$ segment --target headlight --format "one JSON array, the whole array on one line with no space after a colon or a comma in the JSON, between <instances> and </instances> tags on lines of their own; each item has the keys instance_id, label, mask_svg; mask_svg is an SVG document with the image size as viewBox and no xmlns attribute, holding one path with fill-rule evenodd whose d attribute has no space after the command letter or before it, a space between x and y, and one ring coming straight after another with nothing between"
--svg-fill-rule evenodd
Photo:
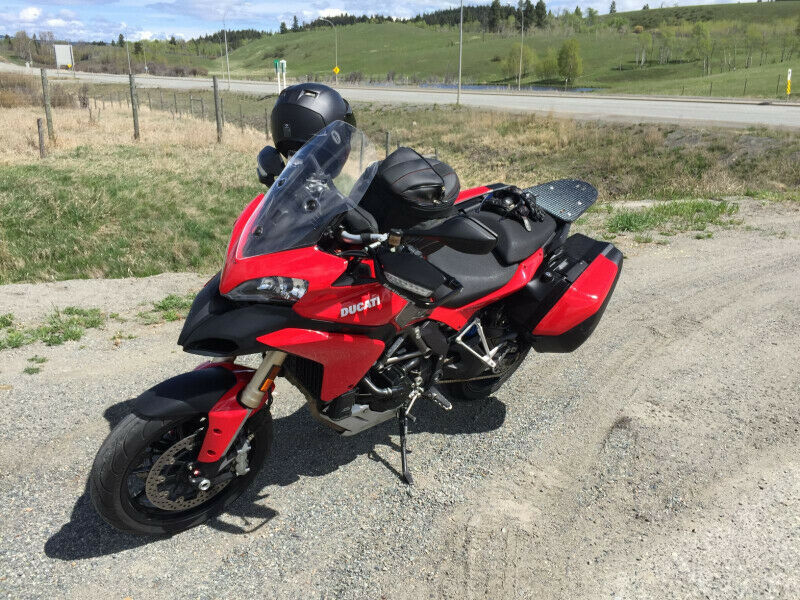
<instances>
[{"instance_id":1,"label":"headlight","mask_svg":"<svg viewBox=\"0 0 800 600\"><path fill-rule=\"evenodd\" d=\"M246 281L224 295L232 300L241 301L280 301L292 303L303 297L308 289L309 282L301 279L273 276Z\"/></svg>"}]
</instances>

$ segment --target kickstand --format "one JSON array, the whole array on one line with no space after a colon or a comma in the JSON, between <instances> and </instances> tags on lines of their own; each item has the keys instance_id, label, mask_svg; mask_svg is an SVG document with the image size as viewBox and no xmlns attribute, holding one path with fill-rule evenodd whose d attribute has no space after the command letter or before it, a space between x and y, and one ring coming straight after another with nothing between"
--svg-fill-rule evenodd
<instances>
[{"instance_id":1,"label":"kickstand","mask_svg":"<svg viewBox=\"0 0 800 600\"><path fill-rule=\"evenodd\" d=\"M401 462L402 478L408 485L413 485L413 479L408 469L407 458L407 446L408 420L411 416L407 414L407 409L405 405L398 411L398 416L400 439Z\"/></svg>"}]
</instances>

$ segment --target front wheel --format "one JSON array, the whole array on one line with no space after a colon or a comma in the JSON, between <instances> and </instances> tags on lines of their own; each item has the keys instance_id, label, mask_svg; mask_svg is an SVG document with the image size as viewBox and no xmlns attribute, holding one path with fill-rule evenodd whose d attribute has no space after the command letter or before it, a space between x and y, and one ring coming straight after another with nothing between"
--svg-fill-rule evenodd
<instances>
[{"instance_id":1,"label":"front wheel","mask_svg":"<svg viewBox=\"0 0 800 600\"><path fill-rule=\"evenodd\" d=\"M202 444L207 420L205 415L166 419L146 419L133 414L129 415L113 429L96 456L89 480L90 496L95 509L106 522L123 531L146 535L160 535L176 533L195 526L220 513L246 489L265 460L272 442L272 420L269 411L264 409L247 421L223 461L230 460L230 464L223 468L221 473L229 475L205 490L200 490L189 481L189 463L194 461Z\"/></svg>"}]
</instances>

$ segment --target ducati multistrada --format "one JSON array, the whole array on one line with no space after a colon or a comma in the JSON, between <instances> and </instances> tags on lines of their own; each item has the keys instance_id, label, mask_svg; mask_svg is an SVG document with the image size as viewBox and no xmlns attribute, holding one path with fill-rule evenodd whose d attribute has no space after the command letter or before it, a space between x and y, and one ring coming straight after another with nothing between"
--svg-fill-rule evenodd
<instances>
[{"instance_id":1,"label":"ducati multistrada","mask_svg":"<svg viewBox=\"0 0 800 600\"><path fill-rule=\"evenodd\" d=\"M597 191L586 183L568 179L521 190L501 183L458 192L458 178L443 164L403 148L380 162L372 161L366 136L351 126L337 120L304 145L277 174L268 193L257 196L235 221L223 269L198 293L178 341L185 351L212 358L192 371L164 381L132 401L133 412L112 430L99 451L90 476L91 500L104 519L119 529L147 535L182 531L220 512L246 489L266 459L272 441L271 394L280 376L304 393L313 417L346 437L395 418L400 425L402 477L411 484L405 453L408 421L415 402L433 402L446 411L456 399L483 399L500 388L530 352L571 352L589 337L604 311L620 273L623 255L612 245L577 234L568 237L571 223L596 200ZM260 355L260 365L254 369L233 362L240 355Z\"/></svg>"}]
</instances>

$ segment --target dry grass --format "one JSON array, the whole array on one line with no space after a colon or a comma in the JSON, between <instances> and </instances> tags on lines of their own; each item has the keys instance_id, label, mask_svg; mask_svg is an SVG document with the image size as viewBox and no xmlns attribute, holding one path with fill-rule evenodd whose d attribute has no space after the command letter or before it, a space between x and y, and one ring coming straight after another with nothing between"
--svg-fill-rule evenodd
<instances>
[{"instance_id":1,"label":"dry grass","mask_svg":"<svg viewBox=\"0 0 800 600\"><path fill-rule=\"evenodd\" d=\"M174 120L166 113L143 108L139 114L141 139L137 143L133 139L133 119L129 109L114 107L95 109L92 103L91 114L88 109L61 109L53 113L56 141L51 145L47 139L48 151L63 159L65 153L79 148L106 149L128 144L148 153L154 161L167 160L185 152L190 159L192 151L205 153L225 150L240 153L250 153L253 157L267 142L263 133L246 127L244 131L227 129L223 146L216 145L216 128L214 123L186 117ZM0 111L0 164L24 164L38 159L38 143L36 119L45 115L43 109L31 107L19 107Z\"/></svg>"}]
</instances>

